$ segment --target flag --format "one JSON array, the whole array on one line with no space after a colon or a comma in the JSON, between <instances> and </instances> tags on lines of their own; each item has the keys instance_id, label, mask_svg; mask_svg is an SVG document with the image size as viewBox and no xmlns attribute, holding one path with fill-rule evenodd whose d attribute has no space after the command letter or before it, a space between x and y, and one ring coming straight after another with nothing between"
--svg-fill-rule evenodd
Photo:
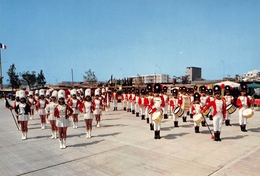
<instances>
[{"instance_id":1,"label":"flag","mask_svg":"<svg viewBox=\"0 0 260 176\"><path fill-rule=\"evenodd\" d=\"M1 43L0 44L0 48L6 49L6 45L5 45Z\"/></svg>"}]
</instances>

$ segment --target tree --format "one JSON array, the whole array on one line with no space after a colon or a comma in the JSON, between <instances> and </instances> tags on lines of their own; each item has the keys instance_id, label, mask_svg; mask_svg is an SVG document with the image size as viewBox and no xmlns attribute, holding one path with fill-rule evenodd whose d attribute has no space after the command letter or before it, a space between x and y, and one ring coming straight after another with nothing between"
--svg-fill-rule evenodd
<instances>
[{"instance_id":1,"label":"tree","mask_svg":"<svg viewBox=\"0 0 260 176\"><path fill-rule=\"evenodd\" d=\"M9 80L8 80L12 88L12 90L14 89L18 89L21 85L21 80L20 82L19 75L16 73L15 72L16 68L14 64L12 64L9 69L7 73L9 77Z\"/></svg>"},{"instance_id":2,"label":"tree","mask_svg":"<svg viewBox=\"0 0 260 176\"><path fill-rule=\"evenodd\" d=\"M89 82L91 86L98 81L96 76L94 72L90 71L92 70L90 68L86 73L85 71L86 76L83 76L84 81Z\"/></svg>"},{"instance_id":3,"label":"tree","mask_svg":"<svg viewBox=\"0 0 260 176\"><path fill-rule=\"evenodd\" d=\"M36 79L38 85L42 86L42 87L46 84L45 77L43 73L43 70L40 70L40 74L39 72Z\"/></svg>"},{"instance_id":4,"label":"tree","mask_svg":"<svg viewBox=\"0 0 260 176\"><path fill-rule=\"evenodd\" d=\"M28 71L26 72L20 73L21 76L25 82L26 82L29 87L30 88L32 88L30 87L36 83L36 73L37 72L33 71L31 73Z\"/></svg>"}]
</instances>

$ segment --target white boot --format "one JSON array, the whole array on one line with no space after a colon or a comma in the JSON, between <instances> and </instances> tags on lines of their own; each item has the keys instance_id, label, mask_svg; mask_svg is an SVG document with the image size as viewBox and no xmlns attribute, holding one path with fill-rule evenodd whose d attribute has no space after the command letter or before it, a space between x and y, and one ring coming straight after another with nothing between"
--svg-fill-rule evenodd
<instances>
[{"instance_id":1,"label":"white boot","mask_svg":"<svg viewBox=\"0 0 260 176\"><path fill-rule=\"evenodd\" d=\"M66 144L66 139L63 139L63 144L62 148L65 149L67 147Z\"/></svg>"},{"instance_id":2,"label":"white boot","mask_svg":"<svg viewBox=\"0 0 260 176\"><path fill-rule=\"evenodd\" d=\"M86 138L89 138L89 133L90 132L86 131Z\"/></svg>"},{"instance_id":3,"label":"white boot","mask_svg":"<svg viewBox=\"0 0 260 176\"><path fill-rule=\"evenodd\" d=\"M54 139L57 139L57 131L54 131Z\"/></svg>"},{"instance_id":4,"label":"white boot","mask_svg":"<svg viewBox=\"0 0 260 176\"><path fill-rule=\"evenodd\" d=\"M75 122L71 122L73 123L73 129L75 129Z\"/></svg>"},{"instance_id":5,"label":"white boot","mask_svg":"<svg viewBox=\"0 0 260 176\"><path fill-rule=\"evenodd\" d=\"M77 130L78 126L78 122L75 122L75 127Z\"/></svg>"},{"instance_id":6,"label":"white boot","mask_svg":"<svg viewBox=\"0 0 260 176\"><path fill-rule=\"evenodd\" d=\"M25 132L25 141L27 138L27 132Z\"/></svg>"},{"instance_id":7,"label":"white boot","mask_svg":"<svg viewBox=\"0 0 260 176\"><path fill-rule=\"evenodd\" d=\"M20 139L25 140L25 136L23 131L21 134L22 134L22 138Z\"/></svg>"},{"instance_id":8,"label":"white boot","mask_svg":"<svg viewBox=\"0 0 260 176\"><path fill-rule=\"evenodd\" d=\"M100 122L98 122L97 125L98 129L100 126Z\"/></svg>"},{"instance_id":9,"label":"white boot","mask_svg":"<svg viewBox=\"0 0 260 176\"><path fill-rule=\"evenodd\" d=\"M52 131L52 134L51 139L54 139L54 135L55 131Z\"/></svg>"},{"instance_id":10,"label":"white boot","mask_svg":"<svg viewBox=\"0 0 260 176\"><path fill-rule=\"evenodd\" d=\"M91 129L89 132L89 138L91 138Z\"/></svg>"},{"instance_id":11,"label":"white boot","mask_svg":"<svg viewBox=\"0 0 260 176\"><path fill-rule=\"evenodd\" d=\"M63 147L63 143L62 139L59 139L60 147L61 150Z\"/></svg>"}]
</instances>

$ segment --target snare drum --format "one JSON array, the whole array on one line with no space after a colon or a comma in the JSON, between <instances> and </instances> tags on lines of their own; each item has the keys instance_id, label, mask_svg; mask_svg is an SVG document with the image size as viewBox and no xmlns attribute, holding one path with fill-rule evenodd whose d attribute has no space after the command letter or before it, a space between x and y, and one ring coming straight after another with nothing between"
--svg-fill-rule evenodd
<instances>
[{"instance_id":1,"label":"snare drum","mask_svg":"<svg viewBox=\"0 0 260 176\"><path fill-rule=\"evenodd\" d=\"M179 107L176 107L174 111L174 115L175 114L179 117L181 117L183 115L184 111L184 110Z\"/></svg>"},{"instance_id":2,"label":"snare drum","mask_svg":"<svg viewBox=\"0 0 260 176\"><path fill-rule=\"evenodd\" d=\"M205 115L203 116L208 116L211 110L211 108L209 108L201 114Z\"/></svg>"},{"instance_id":3,"label":"snare drum","mask_svg":"<svg viewBox=\"0 0 260 176\"><path fill-rule=\"evenodd\" d=\"M160 108L160 110L158 110L153 113L152 114L152 120L156 123L160 122L162 120L163 116L163 112Z\"/></svg>"},{"instance_id":4,"label":"snare drum","mask_svg":"<svg viewBox=\"0 0 260 176\"><path fill-rule=\"evenodd\" d=\"M235 112L237 108L232 104L229 104L226 108L227 112L230 114L234 113Z\"/></svg>"},{"instance_id":5,"label":"snare drum","mask_svg":"<svg viewBox=\"0 0 260 176\"><path fill-rule=\"evenodd\" d=\"M200 113L195 115L194 114L193 119L196 124L200 124L204 119L203 115Z\"/></svg>"},{"instance_id":6,"label":"snare drum","mask_svg":"<svg viewBox=\"0 0 260 176\"><path fill-rule=\"evenodd\" d=\"M254 115L254 111L250 108L245 109L242 113L242 114L244 117L245 118L250 118Z\"/></svg>"}]
</instances>

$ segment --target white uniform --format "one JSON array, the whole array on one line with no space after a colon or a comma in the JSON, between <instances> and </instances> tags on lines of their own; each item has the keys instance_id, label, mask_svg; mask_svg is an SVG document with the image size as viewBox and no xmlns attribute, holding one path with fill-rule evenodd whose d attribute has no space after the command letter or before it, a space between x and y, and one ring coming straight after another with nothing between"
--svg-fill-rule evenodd
<instances>
[{"instance_id":1,"label":"white uniform","mask_svg":"<svg viewBox=\"0 0 260 176\"><path fill-rule=\"evenodd\" d=\"M54 115L54 110L57 105L57 103L55 102L50 102L46 107L46 111L51 113L49 114L48 119L49 120L56 120L56 117Z\"/></svg>"},{"instance_id":2,"label":"white uniform","mask_svg":"<svg viewBox=\"0 0 260 176\"><path fill-rule=\"evenodd\" d=\"M90 102L85 101L84 103L84 107L86 112L84 115L84 119L93 119L93 113L91 109L92 103Z\"/></svg>"},{"instance_id":3,"label":"white uniform","mask_svg":"<svg viewBox=\"0 0 260 176\"><path fill-rule=\"evenodd\" d=\"M68 127L70 122L69 121L68 117L67 119L65 118L66 114L65 115L66 111L65 113L66 109L66 105L65 104L63 105L57 105L56 109L57 108L59 112L59 117L57 117L56 122L56 126L59 127Z\"/></svg>"}]
</instances>

